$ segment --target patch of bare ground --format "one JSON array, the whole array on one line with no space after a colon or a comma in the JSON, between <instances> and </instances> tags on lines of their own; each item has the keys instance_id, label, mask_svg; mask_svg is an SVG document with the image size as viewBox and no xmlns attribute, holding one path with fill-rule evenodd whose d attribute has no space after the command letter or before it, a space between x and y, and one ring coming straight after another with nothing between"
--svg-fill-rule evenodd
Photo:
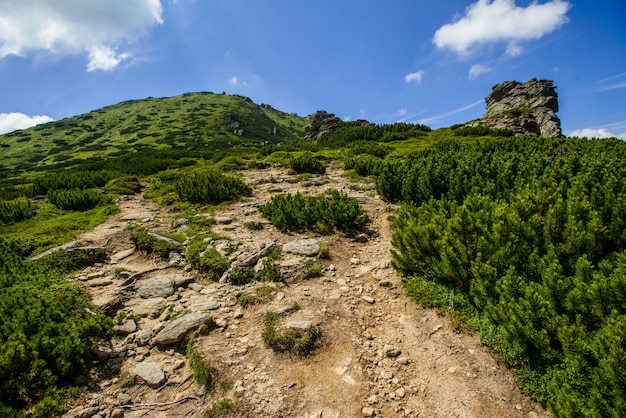
<instances>
[{"instance_id":1,"label":"patch of bare ground","mask_svg":"<svg viewBox=\"0 0 626 418\"><path fill-rule=\"evenodd\" d=\"M348 182L336 169L300 182L280 167L243 172L246 180L254 189L254 195L226 206L211 216L219 222L211 229L237 243L239 254L253 253L271 242L281 246L306 235L280 232L260 216L256 208L280 192L320 194L329 189L339 189L358 199L371 218L368 233L355 237L340 233L312 238L328 243L330 258L317 260L322 266L322 276L304 281L288 280L275 284L269 301L242 306L236 297L266 283L237 286L209 281L175 256L166 261L135 251L125 228L130 223L139 223L155 233L172 232L173 214L138 195L119 200L120 212L80 238L81 243L106 247L109 261L78 273L75 278L88 286L96 304L107 309L120 322L114 342L100 350L81 396L66 417L200 417L220 399L232 399L235 417L545 417L547 413L517 388L510 373L486 349L475 336L457 332L447 318L417 306L406 296L400 279L391 267L389 215L388 206L378 198L370 184ZM319 331L319 343L309 356L274 352L262 340L265 312L296 305L300 308L280 314L280 322L306 323ZM177 343L157 344L161 331L190 313L210 317L204 324L189 329ZM196 383L185 350L188 339L193 338L194 351L213 368L213 383L207 387ZM283 253L280 269L293 272L301 268L308 257ZM137 364L156 364L155 376L144 376ZM257 231L245 226L252 220L264 225ZM185 225L177 227L184 234Z\"/></svg>"}]
</instances>

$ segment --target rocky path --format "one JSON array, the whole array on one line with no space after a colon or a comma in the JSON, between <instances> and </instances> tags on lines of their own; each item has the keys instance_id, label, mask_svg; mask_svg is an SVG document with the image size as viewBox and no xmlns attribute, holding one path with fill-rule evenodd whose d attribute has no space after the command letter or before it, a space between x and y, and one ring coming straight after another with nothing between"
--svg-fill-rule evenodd
<instances>
[{"instance_id":1,"label":"rocky path","mask_svg":"<svg viewBox=\"0 0 626 418\"><path fill-rule=\"evenodd\" d=\"M139 224L156 233L185 232L185 221L174 222L175 215L136 195L120 202L121 212L78 239L85 244L104 246L110 259L75 276L89 287L95 303L118 318L117 337L109 347L102 347L85 385L86 390L67 417L197 417L221 399L230 398L235 406L234 417L547 417L545 411L519 392L507 370L492 358L476 337L455 332L449 320L433 311L415 306L405 294L400 279L390 265L390 231L387 217L391 214L367 184L352 184L331 168L328 174L300 182L279 168L245 172L246 181L254 187L253 196L224 207L217 212L206 214L218 222L211 229L238 245L233 258L253 254L273 242L279 247L307 236L281 233L260 217L256 208L277 193L299 192L317 194L329 189L339 189L358 199L370 217L369 233L351 237L340 234L313 238L328 243L330 258L316 260L323 266L321 277L275 283L266 302L243 306L236 297L268 283L255 283L239 286L207 280L184 264L175 254L167 261L135 251L125 229L129 223ZM266 311L286 309L296 303L300 309L283 314L288 321L311 324L320 330L320 344L311 355L304 357L271 351L262 340ZM215 381L210 389L195 383L184 344L192 336L194 350L214 368ZM281 271L298 271L310 257L282 252ZM264 226L256 231L245 226L252 220Z\"/></svg>"}]
</instances>

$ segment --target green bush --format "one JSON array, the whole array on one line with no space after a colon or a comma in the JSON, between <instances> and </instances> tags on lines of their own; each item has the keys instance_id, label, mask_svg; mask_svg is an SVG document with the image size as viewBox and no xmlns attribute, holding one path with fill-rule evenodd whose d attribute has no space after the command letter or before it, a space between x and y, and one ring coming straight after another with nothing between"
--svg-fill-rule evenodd
<instances>
[{"instance_id":1,"label":"green bush","mask_svg":"<svg viewBox=\"0 0 626 418\"><path fill-rule=\"evenodd\" d=\"M193 349L194 340L192 338L188 343L186 349L186 355L189 360L190 365L193 372L194 380L201 385L209 388L213 386L216 380L216 376L217 372L214 366L211 365L208 361L204 360L198 352Z\"/></svg>"},{"instance_id":2,"label":"green bush","mask_svg":"<svg viewBox=\"0 0 626 418\"><path fill-rule=\"evenodd\" d=\"M132 242L136 245L139 250L144 251L149 254L156 254L163 258L168 258L171 251L180 251L182 247L181 244L172 242L168 240L158 239L151 235L144 229L139 227L130 232L129 236Z\"/></svg>"},{"instance_id":3,"label":"green bush","mask_svg":"<svg viewBox=\"0 0 626 418\"><path fill-rule=\"evenodd\" d=\"M326 170L325 164L318 158L309 153L298 155L292 157L289 161L289 166L295 173L300 174L304 173L319 174L324 174Z\"/></svg>"},{"instance_id":4,"label":"green bush","mask_svg":"<svg viewBox=\"0 0 626 418\"><path fill-rule=\"evenodd\" d=\"M136 177L128 176L123 177L115 178L106 183L104 190L108 193L123 195L132 195L141 192L141 185L139 181Z\"/></svg>"},{"instance_id":5,"label":"green bush","mask_svg":"<svg viewBox=\"0 0 626 418\"><path fill-rule=\"evenodd\" d=\"M188 247L186 253L187 260L196 268L201 271L210 275L211 279L215 280L219 279L222 275L230 266L230 260L219 253L214 246L209 246L207 249L207 244L202 239L191 241Z\"/></svg>"},{"instance_id":6,"label":"green bush","mask_svg":"<svg viewBox=\"0 0 626 418\"><path fill-rule=\"evenodd\" d=\"M235 410L235 403L231 399L227 398L222 398L214 403L211 408L205 411L202 418L219 418L228 416L232 414Z\"/></svg>"},{"instance_id":7,"label":"green bush","mask_svg":"<svg viewBox=\"0 0 626 418\"><path fill-rule=\"evenodd\" d=\"M8 224L25 220L35 216L36 211L36 207L32 202L32 201L26 198L18 198L16 199L7 201L3 200L0 200L0 223Z\"/></svg>"},{"instance_id":8,"label":"green bush","mask_svg":"<svg viewBox=\"0 0 626 418\"><path fill-rule=\"evenodd\" d=\"M36 263L25 262L17 253L15 244L0 238L0 411L7 416L26 416L26 410L33 411L34 416L50 416L60 414L66 389L74 384L76 377L85 372L92 363L91 349L98 343L111 337L112 321L100 312L93 313L94 309L90 302L90 297L82 286L64 280L59 271L53 269L54 263L50 264L43 260ZM69 260L70 266L81 265L81 261L74 263Z\"/></svg>"},{"instance_id":9,"label":"green bush","mask_svg":"<svg viewBox=\"0 0 626 418\"><path fill-rule=\"evenodd\" d=\"M177 180L175 186L175 190L181 200L192 203L203 204L218 204L224 202L233 200L243 196L250 196L253 190L244 182L240 179L236 177L224 175L216 171L206 171L180 176Z\"/></svg>"},{"instance_id":10,"label":"green bush","mask_svg":"<svg viewBox=\"0 0 626 418\"><path fill-rule=\"evenodd\" d=\"M265 315L264 321L265 327L261 337L267 345L275 351L280 352L287 352L301 356L305 356L312 353L316 346L320 336L319 330L314 326L308 329L290 328L283 331L278 331L277 326L281 316L269 310Z\"/></svg>"},{"instance_id":11,"label":"green bush","mask_svg":"<svg viewBox=\"0 0 626 418\"><path fill-rule=\"evenodd\" d=\"M275 196L266 204L258 207L263 216L270 220L276 228L288 230L310 230L321 233L331 233L335 228L345 230L355 229L364 226L368 221L368 217L355 199L348 197L346 193L341 193L335 190L331 190L326 195L318 196L306 196L299 193L293 194L284 194Z\"/></svg>"},{"instance_id":12,"label":"green bush","mask_svg":"<svg viewBox=\"0 0 626 418\"><path fill-rule=\"evenodd\" d=\"M63 210L83 211L95 208L96 206L108 204L112 203L112 197L104 194L96 190L88 189L61 189L59 190L49 190L47 194L48 201L56 207Z\"/></svg>"},{"instance_id":13,"label":"green bush","mask_svg":"<svg viewBox=\"0 0 626 418\"><path fill-rule=\"evenodd\" d=\"M386 192L408 202L393 219L393 266L404 275L408 292L426 306L453 307L479 326L482 340L503 355L520 379L522 387L547 406L555 416L621 416L626 403L624 354L626 350L626 235L624 231L626 208L626 144L616 140L542 139L517 139L488 141L472 146L446 143L415 155L405 162L385 164L387 184L380 183Z\"/></svg>"}]
</instances>

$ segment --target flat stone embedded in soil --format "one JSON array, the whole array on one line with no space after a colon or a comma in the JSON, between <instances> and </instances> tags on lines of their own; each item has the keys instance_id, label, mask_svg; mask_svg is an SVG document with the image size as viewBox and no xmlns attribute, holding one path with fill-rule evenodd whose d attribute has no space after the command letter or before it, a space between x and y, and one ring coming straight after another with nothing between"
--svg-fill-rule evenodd
<instances>
[{"instance_id":1,"label":"flat stone embedded in soil","mask_svg":"<svg viewBox=\"0 0 626 418\"><path fill-rule=\"evenodd\" d=\"M155 388L160 386L166 381L165 375L162 369L158 364L151 362L141 362L136 365L134 371L137 376L142 379L145 383L151 387Z\"/></svg>"},{"instance_id":2,"label":"flat stone embedded in soil","mask_svg":"<svg viewBox=\"0 0 626 418\"><path fill-rule=\"evenodd\" d=\"M283 246L283 251L285 252L304 255L309 256L314 256L318 254L320 250L320 244L318 240L310 238L306 239L301 239L293 241L288 243Z\"/></svg>"},{"instance_id":3,"label":"flat stone embedded in soil","mask_svg":"<svg viewBox=\"0 0 626 418\"><path fill-rule=\"evenodd\" d=\"M175 292L174 288L175 280L168 276L160 276L147 280L139 287L138 292L139 296L143 298L152 298L161 297L166 298L170 296Z\"/></svg>"},{"instance_id":4,"label":"flat stone embedded in soil","mask_svg":"<svg viewBox=\"0 0 626 418\"><path fill-rule=\"evenodd\" d=\"M156 335L153 342L158 345L164 345L176 343L180 341L190 332L205 324L209 323L212 320L211 315L198 312L192 312L194 313L187 314L169 323Z\"/></svg>"}]
</instances>

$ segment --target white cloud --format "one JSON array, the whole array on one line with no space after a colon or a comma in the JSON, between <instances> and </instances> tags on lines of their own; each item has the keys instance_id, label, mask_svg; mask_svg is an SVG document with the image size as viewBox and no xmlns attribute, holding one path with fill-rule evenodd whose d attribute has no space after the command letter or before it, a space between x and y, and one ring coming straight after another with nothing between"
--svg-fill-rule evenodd
<instances>
[{"instance_id":1,"label":"white cloud","mask_svg":"<svg viewBox=\"0 0 626 418\"><path fill-rule=\"evenodd\" d=\"M475 64L470 67L468 74L468 78L470 79L474 79L481 75L482 74L487 73L492 71L493 70L489 67L485 65L481 64Z\"/></svg>"},{"instance_id":2,"label":"white cloud","mask_svg":"<svg viewBox=\"0 0 626 418\"><path fill-rule=\"evenodd\" d=\"M421 83L425 71L421 70L416 72L408 74L404 77L405 82L410 84L412 83L417 84Z\"/></svg>"},{"instance_id":3,"label":"white cloud","mask_svg":"<svg viewBox=\"0 0 626 418\"><path fill-rule=\"evenodd\" d=\"M87 54L89 59L87 67L88 71L113 69L122 61L129 58L129 54L118 51L120 43L131 43L143 35L152 27L162 23L162 6L160 0L83 0L77 1L40 0L0 1L0 59L11 55L24 56L43 51L55 54Z\"/></svg>"},{"instance_id":4,"label":"white cloud","mask_svg":"<svg viewBox=\"0 0 626 418\"><path fill-rule=\"evenodd\" d=\"M238 79L238 77L237 76L233 76L230 80L229 78L229 84L233 85L237 85L239 84Z\"/></svg>"},{"instance_id":5,"label":"white cloud","mask_svg":"<svg viewBox=\"0 0 626 418\"><path fill-rule=\"evenodd\" d=\"M0 134L11 132L15 130L28 128L35 125L52 121L54 120L48 116L43 115L29 116L21 113L13 112L11 113L0 113Z\"/></svg>"},{"instance_id":6,"label":"white cloud","mask_svg":"<svg viewBox=\"0 0 626 418\"><path fill-rule=\"evenodd\" d=\"M507 43L507 54L513 56L519 55L522 51L519 41L538 39L550 33L567 22L566 12L571 8L571 4L563 0L552 0L543 4L533 1L528 7L517 7L514 0L479 0L467 7L465 15L454 23L444 25L436 31L433 40L434 44L439 48L443 49L448 48L462 55L467 55L473 47L485 44L503 42Z\"/></svg>"},{"instance_id":7,"label":"white cloud","mask_svg":"<svg viewBox=\"0 0 626 418\"><path fill-rule=\"evenodd\" d=\"M582 137L593 138L608 138L613 137L622 139L626 141L626 131L619 134L612 133L603 128L597 129L586 128L572 131L568 136L573 137L577 137L584 138Z\"/></svg>"}]
</instances>

